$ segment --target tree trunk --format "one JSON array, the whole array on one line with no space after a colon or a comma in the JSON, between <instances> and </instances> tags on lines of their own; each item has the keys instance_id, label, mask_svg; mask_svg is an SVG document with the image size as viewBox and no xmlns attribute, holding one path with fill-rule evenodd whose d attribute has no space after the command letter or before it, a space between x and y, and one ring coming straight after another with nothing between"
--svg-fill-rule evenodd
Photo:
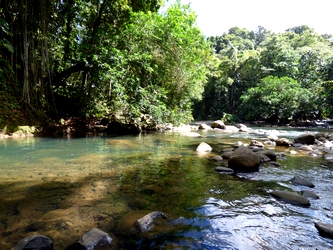
<instances>
[{"instance_id":1,"label":"tree trunk","mask_svg":"<svg viewBox=\"0 0 333 250\"><path fill-rule=\"evenodd\" d=\"M29 104L30 104L30 95L29 90L30 92L29 85L29 45L27 35L28 35L27 26L27 9L28 9L27 5L27 0L25 0L25 8L23 20L23 59L24 67L23 86L22 99L24 103Z\"/></svg>"}]
</instances>

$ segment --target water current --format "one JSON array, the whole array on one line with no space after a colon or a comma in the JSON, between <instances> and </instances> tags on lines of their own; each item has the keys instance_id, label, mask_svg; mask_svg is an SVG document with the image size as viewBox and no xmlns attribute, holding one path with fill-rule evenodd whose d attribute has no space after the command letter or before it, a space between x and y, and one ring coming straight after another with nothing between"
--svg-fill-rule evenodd
<instances>
[{"instance_id":1,"label":"water current","mask_svg":"<svg viewBox=\"0 0 333 250\"><path fill-rule=\"evenodd\" d=\"M261 166L259 172L239 175L220 174L214 171L215 166L226 166L228 162L216 163L210 157L221 153L222 148L235 147L238 141L247 142L253 139L261 140L267 137L268 129L254 128L251 133L226 133L213 131L209 132L198 131L202 137L190 137L178 132L146 134L134 136L71 138L40 138L0 139L0 249L10 249L26 236L36 234L46 235L55 242L54 250L63 249L77 240L89 229L96 227L115 235L124 243L124 249L321 249L333 249L333 240L321 237L314 226L315 222L333 223L333 164L325 161L323 156L315 157L304 154L291 155L288 147L267 147L278 152L285 152L286 156L277 160L282 167ZM152 211L162 211L173 221L167 229L148 239L137 238L131 229L135 220ZM295 206L275 200L267 193L274 190L284 190L298 192L302 190L310 190L316 193L321 199L312 200L309 208ZM292 185L289 180L296 175L309 180L315 184L315 188L311 188ZM294 138L306 129L289 129L275 128L281 133L278 137ZM212 146L213 150L210 154L198 155L195 150L202 140Z\"/></svg>"}]
</instances>

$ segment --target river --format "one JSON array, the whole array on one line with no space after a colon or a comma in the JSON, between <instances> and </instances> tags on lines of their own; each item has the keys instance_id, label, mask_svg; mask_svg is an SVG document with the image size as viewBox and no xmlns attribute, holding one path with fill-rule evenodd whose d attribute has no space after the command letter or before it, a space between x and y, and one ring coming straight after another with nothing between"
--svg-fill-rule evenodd
<instances>
[{"instance_id":1,"label":"river","mask_svg":"<svg viewBox=\"0 0 333 250\"><path fill-rule=\"evenodd\" d=\"M218 164L209 158L220 153L223 148L235 147L238 141L248 142L252 139L261 140L268 136L264 129L254 128L250 133L230 133L197 131L202 137L189 137L178 132L143 134L135 136L69 138L42 138L0 139L0 249L10 249L26 236L34 234L41 234L50 237L55 243L54 250L63 249L77 240L87 231L93 227L97 227L118 237L124 244L124 249L323 249L333 248L333 240L321 237L314 226L315 222L333 223L333 163L326 162L322 156L315 157L304 154L290 155L290 148L282 147L270 148L277 151L286 153L286 157L278 159L282 167L261 166L259 172L237 175L220 174L214 171L215 166L226 166L226 161ZM173 221L171 226L157 236L146 239L135 237L131 228L135 220L152 211L163 211ZM316 193L321 199L311 201L311 208L300 207L277 201L267 193L274 190L287 190L297 192L304 190L310 190ZM294 176L306 178L315 184L315 188L310 188L292 185L289 181ZM306 130L274 128L280 131L279 137L294 138ZM210 154L198 155L194 149L203 141L211 145L213 150Z\"/></svg>"}]
</instances>

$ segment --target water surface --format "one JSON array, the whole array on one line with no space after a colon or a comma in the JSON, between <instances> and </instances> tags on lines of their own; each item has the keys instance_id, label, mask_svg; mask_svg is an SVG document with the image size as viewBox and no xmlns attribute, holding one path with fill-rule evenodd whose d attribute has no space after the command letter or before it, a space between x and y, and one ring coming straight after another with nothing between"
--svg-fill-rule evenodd
<instances>
[{"instance_id":1,"label":"water surface","mask_svg":"<svg viewBox=\"0 0 333 250\"><path fill-rule=\"evenodd\" d=\"M323 157L312 157L302 154L294 156L289 154L290 148L278 147L273 150L285 152L286 157L277 160L282 164L281 168L262 166L259 172L236 176L215 173L214 168L219 165L224 166L226 162L218 164L212 161L210 157L221 152L223 148L236 146L238 141L248 142L252 139L260 140L268 136L266 130L255 130L255 133L245 134L241 133L199 132L202 136L197 138L185 136L180 133L146 134L135 136L71 138L54 139L46 138L0 139L0 249L10 249L21 239L32 234L42 234L51 238L55 243L55 249L64 249L92 227L97 227L109 233L113 233L124 242L124 248L131 249L300 249L322 249L333 248L333 241L319 236L313 222L333 223L333 204L332 195L333 183L332 164L324 161ZM165 212L173 222L159 236L141 240L133 235L131 228L135 220L148 213L155 210ZM319 195L320 200L311 200L311 208L298 207L277 201L267 194L273 190L286 190L298 192L302 190L310 190ZM308 179L316 185L314 189L293 185L288 181L295 175ZM213 152L206 155L199 155L194 151L202 140L213 146ZM304 132L304 129L294 130L280 130L280 137L292 138Z\"/></svg>"}]
</instances>

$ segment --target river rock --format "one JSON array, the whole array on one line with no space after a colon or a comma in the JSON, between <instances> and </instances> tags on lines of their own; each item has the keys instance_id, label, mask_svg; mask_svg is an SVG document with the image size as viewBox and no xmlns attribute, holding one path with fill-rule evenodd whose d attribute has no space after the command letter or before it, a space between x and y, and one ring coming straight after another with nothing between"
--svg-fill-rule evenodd
<instances>
[{"instance_id":1,"label":"river rock","mask_svg":"<svg viewBox=\"0 0 333 250\"><path fill-rule=\"evenodd\" d=\"M196 151L200 153L204 153L212 151L212 147L208 144L204 142L201 142L196 149Z\"/></svg>"},{"instance_id":2,"label":"river rock","mask_svg":"<svg viewBox=\"0 0 333 250\"><path fill-rule=\"evenodd\" d=\"M328 153L330 154L325 154L324 159L325 157L325 160L329 161L333 161L333 153Z\"/></svg>"},{"instance_id":3,"label":"river rock","mask_svg":"<svg viewBox=\"0 0 333 250\"><path fill-rule=\"evenodd\" d=\"M232 174L234 172L233 169L225 167L220 166L216 166L218 167L215 167L215 171L219 172L220 173Z\"/></svg>"},{"instance_id":4,"label":"river rock","mask_svg":"<svg viewBox=\"0 0 333 250\"><path fill-rule=\"evenodd\" d=\"M287 146L289 147L293 145L293 143L289 140L286 138L278 138L280 139L276 140L276 145L279 146Z\"/></svg>"},{"instance_id":5,"label":"river rock","mask_svg":"<svg viewBox=\"0 0 333 250\"><path fill-rule=\"evenodd\" d=\"M312 147L305 145L303 145L299 147L298 150L308 151L312 151L314 149Z\"/></svg>"},{"instance_id":6,"label":"river rock","mask_svg":"<svg viewBox=\"0 0 333 250\"><path fill-rule=\"evenodd\" d=\"M301 193L304 197L315 199L319 199L319 196L314 193L311 191L306 190L302 190Z\"/></svg>"},{"instance_id":7,"label":"river rock","mask_svg":"<svg viewBox=\"0 0 333 250\"><path fill-rule=\"evenodd\" d=\"M222 152L221 156L225 159L229 159L234 153L234 151L225 151L227 152Z\"/></svg>"},{"instance_id":8,"label":"river rock","mask_svg":"<svg viewBox=\"0 0 333 250\"><path fill-rule=\"evenodd\" d=\"M68 247L64 250L85 250L83 249L90 250L109 250L120 249L121 247L120 241L113 235L109 235L109 234L97 228L92 228L92 229L85 233L81 238L81 239Z\"/></svg>"},{"instance_id":9,"label":"river rock","mask_svg":"<svg viewBox=\"0 0 333 250\"><path fill-rule=\"evenodd\" d=\"M239 132L239 130L236 126L226 125L225 128L226 132L234 133Z\"/></svg>"},{"instance_id":10,"label":"river rock","mask_svg":"<svg viewBox=\"0 0 333 250\"><path fill-rule=\"evenodd\" d=\"M32 235L27 237L26 237L20 241L19 241L17 245L10 250L52 250L54 246L54 244L51 239L45 236L41 235Z\"/></svg>"},{"instance_id":11,"label":"river rock","mask_svg":"<svg viewBox=\"0 0 333 250\"><path fill-rule=\"evenodd\" d=\"M250 146L252 146L262 148L264 147L264 144L263 143L256 140L252 140L249 145Z\"/></svg>"},{"instance_id":12,"label":"river rock","mask_svg":"<svg viewBox=\"0 0 333 250\"><path fill-rule=\"evenodd\" d=\"M277 199L282 200L290 204L299 206L310 207L311 205L310 201L305 197L297 194L286 191L273 191L269 193L272 196Z\"/></svg>"},{"instance_id":13,"label":"river rock","mask_svg":"<svg viewBox=\"0 0 333 250\"><path fill-rule=\"evenodd\" d=\"M135 226L139 232L147 232L151 230L154 226L154 222L156 219L160 219L164 220L168 219L167 215L166 215L163 213L158 211L154 211L137 220L134 225L136 225Z\"/></svg>"},{"instance_id":14,"label":"river rock","mask_svg":"<svg viewBox=\"0 0 333 250\"><path fill-rule=\"evenodd\" d=\"M203 123L199 125L198 129L203 130L212 130L212 128L206 124Z\"/></svg>"},{"instance_id":15,"label":"river rock","mask_svg":"<svg viewBox=\"0 0 333 250\"><path fill-rule=\"evenodd\" d=\"M212 156L212 160L216 161L217 162L223 161L223 160L222 156L218 155L217 155L213 157Z\"/></svg>"},{"instance_id":16,"label":"river rock","mask_svg":"<svg viewBox=\"0 0 333 250\"><path fill-rule=\"evenodd\" d=\"M268 163L268 164L274 167L281 167L281 163L275 161L271 161L269 162Z\"/></svg>"},{"instance_id":17,"label":"river rock","mask_svg":"<svg viewBox=\"0 0 333 250\"><path fill-rule=\"evenodd\" d=\"M291 184L305 186L313 188L316 186L311 182L305 179L295 176L296 177L293 177L290 181L293 183Z\"/></svg>"},{"instance_id":18,"label":"river rock","mask_svg":"<svg viewBox=\"0 0 333 250\"><path fill-rule=\"evenodd\" d=\"M248 148L246 147L241 147L237 149L236 149L233 155L229 158L228 162L228 166L231 168L236 172L252 172L259 171L260 159L258 155Z\"/></svg>"},{"instance_id":19,"label":"river rock","mask_svg":"<svg viewBox=\"0 0 333 250\"><path fill-rule=\"evenodd\" d=\"M276 161L277 157L277 156L274 151L268 150L263 150L265 151L261 151L261 153L268 157L270 157L268 158L272 161Z\"/></svg>"},{"instance_id":20,"label":"river rock","mask_svg":"<svg viewBox=\"0 0 333 250\"><path fill-rule=\"evenodd\" d=\"M314 144L315 140L315 135L313 134L303 134L298 136L294 139L295 143L300 143L310 145L310 144Z\"/></svg>"},{"instance_id":21,"label":"river rock","mask_svg":"<svg viewBox=\"0 0 333 250\"><path fill-rule=\"evenodd\" d=\"M223 121L219 120L215 120L217 121L212 122L211 126L213 129L216 128L221 129L225 129L225 123L224 125Z\"/></svg>"},{"instance_id":22,"label":"river rock","mask_svg":"<svg viewBox=\"0 0 333 250\"><path fill-rule=\"evenodd\" d=\"M315 227L316 227L319 233L322 237L329 238L333 239L333 224L330 224L317 222L316 224L315 222Z\"/></svg>"},{"instance_id":23,"label":"river rock","mask_svg":"<svg viewBox=\"0 0 333 250\"><path fill-rule=\"evenodd\" d=\"M246 125L242 124L237 124L237 126L236 126L239 130L241 132L249 132L250 130Z\"/></svg>"},{"instance_id":24,"label":"river rock","mask_svg":"<svg viewBox=\"0 0 333 250\"><path fill-rule=\"evenodd\" d=\"M274 141L274 142L278 140L279 139L277 135L274 133L272 133L268 135L267 139L271 140L269 141Z\"/></svg>"},{"instance_id":25,"label":"river rock","mask_svg":"<svg viewBox=\"0 0 333 250\"><path fill-rule=\"evenodd\" d=\"M261 152L256 152L256 153L260 158L260 162L263 163L271 161L270 160L270 158L266 156L266 155Z\"/></svg>"}]
</instances>

